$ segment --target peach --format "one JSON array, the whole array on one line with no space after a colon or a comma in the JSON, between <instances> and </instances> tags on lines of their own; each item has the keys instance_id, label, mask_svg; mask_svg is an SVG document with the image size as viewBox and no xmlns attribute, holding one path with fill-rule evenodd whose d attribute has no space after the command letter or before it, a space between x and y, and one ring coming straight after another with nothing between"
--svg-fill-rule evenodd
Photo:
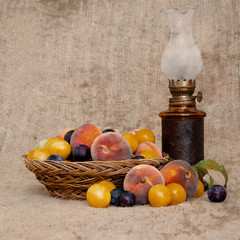
<instances>
[{"instance_id":1,"label":"peach","mask_svg":"<svg viewBox=\"0 0 240 240\"><path fill-rule=\"evenodd\" d=\"M186 192L187 196L187 198L191 198L195 193L197 191L198 185L198 176L197 174L188 162L181 160L175 160L166 164L160 171L164 178L166 186L167 185L171 183L177 183L181 185L182 185Z\"/></svg>"},{"instance_id":2,"label":"peach","mask_svg":"<svg viewBox=\"0 0 240 240\"><path fill-rule=\"evenodd\" d=\"M62 131L61 133L57 135L57 137L63 140L64 140L64 137L67 132L71 130L74 130L70 128L67 128L63 130Z\"/></svg>"},{"instance_id":3,"label":"peach","mask_svg":"<svg viewBox=\"0 0 240 240\"><path fill-rule=\"evenodd\" d=\"M148 193L151 187L157 184L160 184L165 185L164 177L163 176L159 170L154 167L150 165L142 164L135 166L129 170L124 179L123 186L125 191L130 191L134 193L136 198L136 203L139 204L144 204L148 203Z\"/></svg>"},{"instance_id":4,"label":"peach","mask_svg":"<svg viewBox=\"0 0 240 240\"><path fill-rule=\"evenodd\" d=\"M148 150L152 150L156 152L159 156L159 158L162 158L162 154L160 150L157 145L151 142L143 142L145 143L140 143L138 146L137 151L136 149L135 155L141 155L141 153Z\"/></svg>"},{"instance_id":5,"label":"peach","mask_svg":"<svg viewBox=\"0 0 240 240\"><path fill-rule=\"evenodd\" d=\"M102 134L102 133L101 129L97 126L93 124L84 124L75 130L72 135L70 140L70 144L73 150L76 145L83 144L87 145L91 150L91 146L96 137L97 137Z\"/></svg>"},{"instance_id":6,"label":"peach","mask_svg":"<svg viewBox=\"0 0 240 240\"><path fill-rule=\"evenodd\" d=\"M132 154L132 151L130 146L126 139L121 135L115 132L106 132L95 139L92 145L91 151L92 159L94 160L105 161L118 160L122 160L131 158Z\"/></svg>"}]
</instances>

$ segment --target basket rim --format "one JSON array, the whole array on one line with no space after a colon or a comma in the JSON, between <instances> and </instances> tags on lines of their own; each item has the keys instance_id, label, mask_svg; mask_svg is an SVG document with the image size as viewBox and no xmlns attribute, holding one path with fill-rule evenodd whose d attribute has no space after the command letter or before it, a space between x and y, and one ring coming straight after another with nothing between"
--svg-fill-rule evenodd
<instances>
[{"instance_id":1,"label":"basket rim","mask_svg":"<svg viewBox=\"0 0 240 240\"><path fill-rule=\"evenodd\" d=\"M58 169L63 169L67 172L69 172L77 170L81 168L83 172L85 167L87 169L85 170L94 169L102 169L100 170L107 168L111 165L111 167L116 168L125 166L124 167L128 164L130 165L149 164L157 166L161 164L166 164L169 160L169 155L165 155L163 158L141 159L127 159L123 160L107 161L91 161L79 162L63 161L57 162L59 161L45 160L43 161L35 159L30 159L26 157L28 155L22 155L22 160L25 165L29 165L29 164L33 167L40 168L37 166L41 166L45 168Z\"/></svg>"},{"instance_id":2,"label":"basket rim","mask_svg":"<svg viewBox=\"0 0 240 240\"><path fill-rule=\"evenodd\" d=\"M145 161L158 161L163 160L168 161L169 159L169 155L167 154L163 154L165 155L161 158L142 159L126 159L120 160L102 161L98 161L90 160L92 161L87 161L79 162L81 161L75 162L74 162L66 160L61 161L45 160L29 159L26 154L25 154L21 156L23 161L30 161L38 163L47 163L51 165L56 163L59 165L65 166L80 165L84 165L88 166L93 164L98 165L105 165L108 163L123 164L129 162L136 162L134 163Z\"/></svg>"}]
</instances>

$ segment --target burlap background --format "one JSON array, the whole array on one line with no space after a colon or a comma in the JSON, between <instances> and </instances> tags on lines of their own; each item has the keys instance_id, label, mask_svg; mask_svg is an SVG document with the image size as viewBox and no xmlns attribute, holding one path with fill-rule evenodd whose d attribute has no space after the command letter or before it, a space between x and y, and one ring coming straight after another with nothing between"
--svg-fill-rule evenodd
<instances>
[{"instance_id":1,"label":"burlap background","mask_svg":"<svg viewBox=\"0 0 240 240\"><path fill-rule=\"evenodd\" d=\"M34 138L43 139L53 137L66 127L77 127L88 121L102 127L113 126L122 133L135 128L151 128L157 136L157 144L161 145L161 121L157 114L168 108L169 89L167 79L160 70L161 55L170 35L165 12L168 8L187 5L198 7L193 26L194 38L202 53L204 68L197 78L197 89L203 92L203 102L197 105L199 109L206 111L205 126L205 157L226 164L231 176L230 183L240 182L238 177L240 126L239 35L239 18L240 2L236 0L201 0L197 1L157 0L114 0L33 0L0 0L0 66L1 86L0 103L1 111L0 142L1 204L0 237L8 239L37 239L41 237L59 239L65 235L68 239L92 239L97 236L104 239L108 237L114 238L114 233L93 219L94 223L85 224L85 233L80 231L81 226L67 225L73 234L68 236L63 227L50 234L44 227L50 216L40 219L39 215L49 212L56 202L61 205L61 201L49 197L45 190L24 167L19 157L34 147L36 143ZM144 235L141 224L135 228L128 221L129 231L123 232L121 227L114 226L121 239L140 239L144 237L151 239L160 239L150 232L155 231L162 239L177 236L182 227L188 226L190 231L181 237L191 235L195 240L197 236L214 238L222 237L232 239L239 239L234 233L240 208L233 202L239 199L234 194L239 187L236 183L229 191L233 193L229 200L229 205L218 205L218 212L223 211L223 215L215 216L213 212L204 215L201 222L203 230L199 230L197 225L191 225L187 219L192 211L196 215L191 218L193 222L201 210L192 210L207 205L207 198L202 202L186 203L190 210L177 220L186 222L179 228L167 226L169 212L160 213L167 217L166 223L161 226L165 231L153 226ZM67 209L74 215L75 211L70 209L82 204L87 210L84 219L90 213L94 213L96 219L118 214L122 222L129 217L129 211L112 208L106 212L100 212L87 207L86 203L78 203L70 201ZM136 209L151 218L160 221L159 215L148 214L149 207L137 207L130 214L132 222L140 221ZM45 204L46 208L40 212L35 212L42 200ZM34 235L34 225L38 226L43 233ZM227 229L223 228L223 218L229 222ZM61 222L58 214L58 226L66 225ZM25 210L16 209L15 202ZM213 225L206 222L209 217ZM104 222L109 226L111 219ZM87 230L86 225L96 232ZM213 228L214 232L209 231L209 225ZM51 216L54 222L54 209ZM213 208L209 205L208 212Z\"/></svg>"}]
</instances>

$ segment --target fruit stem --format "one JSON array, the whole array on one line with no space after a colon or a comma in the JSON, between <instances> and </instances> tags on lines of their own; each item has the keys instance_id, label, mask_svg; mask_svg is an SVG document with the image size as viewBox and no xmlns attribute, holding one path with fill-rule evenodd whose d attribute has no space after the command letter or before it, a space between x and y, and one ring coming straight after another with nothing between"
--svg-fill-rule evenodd
<instances>
[{"instance_id":1,"label":"fruit stem","mask_svg":"<svg viewBox=\"0 0 240 240\"><path fill-rule=\"evenodd\" d=\"M187 178L190 178L191 177L191 173L187 171L185 174L186 179Z\"/></svg>"},{"instance_id":2,"label":"fruit stem","mask_svg":"<svg viewBox=\"0 0 240 240\"><path fill-rule=\"evenodd\" d=\"M37 137L34 137L34 139L39 145L40 142Z\"/></svg>"},{"instance_id":3,"label":"fruit stem","mask_svg":"<svg viewBox=\"0 0 240 240\"><path fill-rule=\"evenodd\" d=\"M140 182L143 183L147 182L146 181L146 177L142 176L144 177L142 177Z\"/></svg>"},{"instance_id":4,"label":"fruit stem","mask_svg":"<svg viewBox=\"0 0 240 240\"><path fill-rule=\"evenodd\" d=\"M103 152L106 153L110 152L109 151L109 148L107 146L103 145L100 146L103 148Z\"/></svg>"}]
</instances>

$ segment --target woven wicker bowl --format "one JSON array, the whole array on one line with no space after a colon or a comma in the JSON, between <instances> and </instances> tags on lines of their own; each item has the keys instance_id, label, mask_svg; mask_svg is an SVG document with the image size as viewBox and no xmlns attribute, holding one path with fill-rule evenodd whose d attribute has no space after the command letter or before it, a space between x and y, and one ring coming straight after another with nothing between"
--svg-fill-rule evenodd
<instances>
[{"instance_id":1,"label":"woven wicker bowl","mask_svg":"<svg viewBox=\"0 0 240 240\"><path fill-rule=\"evenodd\" d=\"M52 196L60 198L71 199L86 199L86 190L93 184L102 180L109 180L113 182L116 186L122 186L124 178L127 172L133 167L140 164L148 164L160 169L168 162L168 156L166 155L161 159L131 159L116 161L106 161L108 162L100 161L76 162L62 161L64 162L44 161L35 160L27 159L25 155L22 158L25 164L27 169L35 174L40 183L44 184Z\"/></svg>"}]
</instances>

